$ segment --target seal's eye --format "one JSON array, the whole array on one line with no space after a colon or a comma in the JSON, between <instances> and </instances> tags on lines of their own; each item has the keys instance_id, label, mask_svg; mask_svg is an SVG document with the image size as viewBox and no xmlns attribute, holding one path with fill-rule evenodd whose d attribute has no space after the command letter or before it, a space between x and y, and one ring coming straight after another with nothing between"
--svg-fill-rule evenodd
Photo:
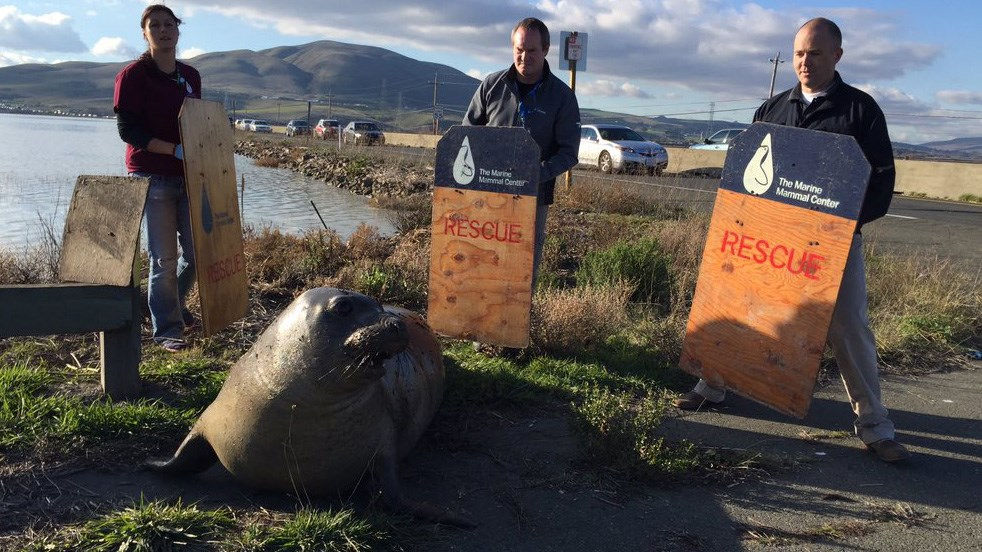
<instances>
[{"instance_id":1,"label":"seal's eye","mask_svg":"<svg viewBox=\"0 0 982 552\"><path fill-rule=\"evenodd\" d=\"M349 315L352 311L353 305L352 307L351 301L345 298L341 298L333 302L333 303L330 307L331 312L337 315L341 316L345 316Z\"/></svg>"}]
</instances>

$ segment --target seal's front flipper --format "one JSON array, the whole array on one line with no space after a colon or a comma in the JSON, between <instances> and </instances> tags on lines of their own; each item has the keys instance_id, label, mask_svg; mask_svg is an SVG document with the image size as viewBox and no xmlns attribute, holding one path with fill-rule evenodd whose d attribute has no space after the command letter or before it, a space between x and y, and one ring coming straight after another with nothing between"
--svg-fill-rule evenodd
<instances>
[{"instance_id":1,"label":"seal's front flipper","mask_svg":"<svg viewBox=\"0 0 982 552\"><path fill-rule=\"evenodd\" d=\"M406 499L402 494L399 486L396 468L397 461L390 456L384 455L376 462L376 471L380 477L381 495L385 508L395 513L405 513L422 520L454 526L467 529L472 529L478 526L471 521L424 502L416 502Z\"/></svg>"},{"instance_id":2,"label":"seal's front flipper","mask_svg":"<svg viewBox=\"0 0 982 552\"><path fill-rule=\"evenodd\" d=\"M169 460L153 460L143 463L144 467L154 471L173 474L198 473L204 471L213 465L217 460L217 456L213 448L203 435L193 430Z\"/></svg>"}]
</instances>

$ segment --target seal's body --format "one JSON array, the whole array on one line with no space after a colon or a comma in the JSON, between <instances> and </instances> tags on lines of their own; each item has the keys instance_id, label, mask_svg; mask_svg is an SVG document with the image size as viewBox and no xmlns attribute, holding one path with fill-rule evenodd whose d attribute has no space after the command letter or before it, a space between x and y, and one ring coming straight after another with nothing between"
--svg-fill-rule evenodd
<instances>
[{"instance_id":1,"label":"seal's body","mask_svg":"<svg viewBox=\"0 0 982 552\"><path fill-rule=\"evenodd\" d=\"M249 351L231 369L227 381L170 461L148 463L152 469L175 473L204 471L218 459L237 479L256 488L332 496L347 492L374 473L388 504L402 508L407 506L399 495L395 469L398 460L408 454L430 422L443 396L444 374L440 344L420 316L405 309L381 305L377 300L357 293L329 288L317 288L300 295L267 329ZM433 518L428 512L418 512L410 505L412 512Z\"/></svg>"}]
</instances>

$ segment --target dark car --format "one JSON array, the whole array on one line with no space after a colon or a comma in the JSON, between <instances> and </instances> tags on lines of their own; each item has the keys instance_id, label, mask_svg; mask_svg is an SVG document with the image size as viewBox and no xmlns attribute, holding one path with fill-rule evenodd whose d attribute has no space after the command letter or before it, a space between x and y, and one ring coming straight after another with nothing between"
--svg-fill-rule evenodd
<instances>
[{"instance_id":1,"label":"dark car","mask_svg":"<svg viewBox=\"0 0 982 552\"><path fill-rule=\"evenodd\" d=\"M337 139L340 126L338 121L334 119L320 119L314 129L314 136L318 137L324 140L331 139Z\"/></svg>"},{"instance_id":2,"label":"dark car","mask_svg":"<svg viewBox=\"0 0 982 552\"><path fill-rule=\"evenodd\" d=\"M376 123L368 121L351 121L345 128L342 134L342 140L345 144L350 143L357 145L374 145L372 144L384 145L385 141L385 135Z\"/></svg>"},{"instance_id":3,"label":"dark car","mask_svg":"<svg viewBox=\"0 0 982 552\"><path fill-rule=\"evenodd\" d=\"M286 130L286 136L294 136L310 134L311 130L309 124L306 120L291 120L287 123Z\"/></svg>"}]
</instances>

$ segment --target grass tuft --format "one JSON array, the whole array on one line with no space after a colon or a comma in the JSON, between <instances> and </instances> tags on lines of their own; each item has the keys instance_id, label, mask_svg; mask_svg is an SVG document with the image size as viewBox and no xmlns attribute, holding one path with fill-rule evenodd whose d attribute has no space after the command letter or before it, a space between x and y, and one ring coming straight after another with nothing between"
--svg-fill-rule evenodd
<instances>
[{"instance_id":1,"label":"grass tuft","mask_svg":"<svg viewBox=\"0 0 982 552\"><path fill-rule=\"evenodd\" d=\"M173 505L160 501L147 502L141 496L140 502L120 511L107 514L98 519L87 522L60 538L60 544L49 543L38 550L82 550L94 552L141 552L200 551L217 549L216 542L224 532L233 527L234 521L230 512L226 510L201 510L195 505L184 505L179 498Z\"/></svg>"},{"instance_id":2,"label":"grass tuft","mask_svg":"<svg viewBox=\"0 0 982 552\"><path fill-rule=\"evenodd\" d=\"M320 551L328 552L377 550L387 544L390 538L387 532L366 519L358 517L351 509L319 511L304 509L280 526L272 528L266 537L262 538L263 544L261 550L289 552Z\"/></svg>"}]
</instances>

